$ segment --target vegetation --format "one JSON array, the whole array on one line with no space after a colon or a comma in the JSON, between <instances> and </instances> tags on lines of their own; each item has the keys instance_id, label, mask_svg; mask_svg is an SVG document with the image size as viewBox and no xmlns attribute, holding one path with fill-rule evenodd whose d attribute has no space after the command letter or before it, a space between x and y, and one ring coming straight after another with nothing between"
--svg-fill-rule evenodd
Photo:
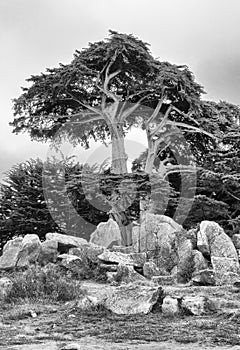
<instances>
[{"instance_id":1,"label":"vegetation","mask_svg":"<svg viewBox=\"0 0 240 350\"><path fill-rule=\"evenodd\" d=\"M21 271L12 273L10 277L13 283L13 287L8 296L7 301L11 302L15 302L24 299L33 299L31 300L47 299L50 301L66 301L73 300L77 298L84 294L79 281L75 279L73 279L61 270L60 266L53 264L49 264L43 268L37 265L33 265L25 271Z\"/></svg>"},{"instance_id":2,"label":"vegetation","mask_svg":"<svg viewBox=\"0 0 240 350\"><path fill-rule=\"evenodd\" d=\"M101 221L106 221L110 215L116 220L122 231L123 244L131 244L131 221L139 219L140 205L145 200L145 210L168 215L189 228L204 219L216 220L230 232L237 232L239 228L239 167L240 111L238 107L226 102L216 103L202 100L203 89L195 80L193 75L186 66L179 66L155 59L150 53L148 45L132 35L122 34L111 31L108 39L91 44L86 48L76 52L71 63L50 69L40 75L31 76L28 80L30 86L23 89L22 95L14 100L14 120L11 124L15 133L28 132L32 138L41 141L52 140L56 145L66 138L75 145L80 144L87 148L92 137L95 141L112 142L112 162L109 170L104 168L100 174L88 169L84 180L81 176L83 168L78 164L63 164L54 168L50 163L45 167L48 173L43 187L40 181L43 166L39 160L17 166L9 172L7 182L2 188L2 199L3 207L0 213L0 223L3 240L12 235L12 228L17 227L16 234L21 234L25 223L24 233L37 231L40 237L48 230L86 235L87 226L80 220L81 216L94 226ZM125 135L134 125L146 131L148 146L147 151L133 163L132 173L127 174L127 156L125 150ZM62 189L63 180L66 182L68 199ZM102 211L96 208L96 203L103 207ZM74 207L79 215L79 220L74 213ZM98 186L98 182L102 183L100 192ZM54 178L54 185L49 181Z\"/></svg>"}]
</instances>

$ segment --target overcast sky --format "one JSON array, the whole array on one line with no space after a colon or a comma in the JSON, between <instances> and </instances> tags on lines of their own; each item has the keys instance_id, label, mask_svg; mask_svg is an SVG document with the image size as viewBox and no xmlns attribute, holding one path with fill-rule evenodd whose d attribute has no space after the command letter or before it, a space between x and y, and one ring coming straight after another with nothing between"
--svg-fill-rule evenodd
<instances>
[{"instance_id":1,"label":"overcast sky","mask_svg":"<svg viewBox=\"0 0 240 350\"><path fill-rule=\"evenodd\" d=\"M104 0L0 0L0 42L1 46L0 65L0 149L0 176L14 164L38 156L44 158L48 150L48 145L37 142L31 142L27 134L14 135L8 123L13 120L11 99L19 96L21 92L20 87L26 85L24 80L32 74L38 74L48 67L54 67L60 63L67 63L71 61L73 53L76 49L87 47L88 43L100 40L108 36L109 29L125 33L131 33L150 44L152 53L155 57L175 63L188 65L195 75L197 81L203 85L207 94L205 99L224 100L240 105L240 0Z\"/></svg>"}]
</instances>

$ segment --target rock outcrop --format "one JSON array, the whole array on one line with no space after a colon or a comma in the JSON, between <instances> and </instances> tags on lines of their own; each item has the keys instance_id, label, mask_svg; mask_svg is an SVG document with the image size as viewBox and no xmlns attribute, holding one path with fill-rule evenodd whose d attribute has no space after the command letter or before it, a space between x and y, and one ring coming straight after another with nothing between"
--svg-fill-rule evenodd
<instances>
[{"instance_id":1,"label":"rock outcrop","mask_svg":"<svg viewBox=\"0 0 240 350\"><path fill-rule=\"evenodd\" d=\"M104 262L120 264L130 265L138 267L143 267L143 266L146 261L146 253L134 253L126 254L118 252L112 252L107 250L98 256L98 259Z\"/></svg>"},{"instance_id":2,"label":"rock outcrop","mask_svg":"<svg viewBox=\"0 0 240 350\"><path fill-rule=\"evenodd\" d=\"M4 245L2 255L0 258L0 269L3 270L10 270L15 268L18 260L19 254L20 251L22 247L22 243L23 239L22 237L17 237L10 240Z\"/></svg>"},{"instance_id":3,"label":"rock outcrop","mask_svg":"<svg viewBox=\"0 0 240 350\"><path fill-rule=\"evenodd\" d=\"M157 286L142 285L137 282L135 283L124 284L120 286L115 288L112 292L106 299L103 305L109 310L116 314L123 315L147 314L151 311L153 307L163 296L163 291L161 287Z\"/></svg>"},{"instance_id":4,"label":"rock outcrop","mask_svg":"<svg viewBox=\"0 0 240 350\"><path fill-rule=\"evenodd\" d=\"M90 243L93 243L108 248L112 247L114 245L121 245L121 233L118 225L111 217L107 222L103 222L98 225L96 229L91 235L90 239Z\"/></svg>"},{"instance_id":5,"label":"rock outcrop","mask_svg":"<svg viewBox=\"0 0 240 350\"><path fill-rule=\"evenodd\" d=\"M37 262L41 249L41 243L39 237L35 234L26 234L23 239L21 248L18 254L17 268L18 267L26 267L32 264Z\"/></svg>"},{"instance_id":6,"label":"rock outcrop","mask_svg":"<svg viewBox=\"0 0 240 350\"><path fill-rule=\"evenodd\" d=\"M203 221L200 225L200 229L198 233L198 249L204 254L210 256L213 269L215 273L216 283L219 284L232 283L232 281L236 281L236 279L239 274L239 264L238 255L233 243L229 236L226 235L224 231L217 223L209 221Z\"/></svg>"}]
</instances>

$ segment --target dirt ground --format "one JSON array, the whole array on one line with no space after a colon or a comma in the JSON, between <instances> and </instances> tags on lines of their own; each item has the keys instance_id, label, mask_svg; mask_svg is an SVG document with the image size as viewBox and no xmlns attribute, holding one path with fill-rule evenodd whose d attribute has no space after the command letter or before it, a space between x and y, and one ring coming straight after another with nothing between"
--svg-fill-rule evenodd
<instances>
[{"instance_id":1,"label":"dirt ground","mask_svg":"<svg viewBox=\"0 0 240 350\"><path fill-rule=\"evenodd\" d=\"M229 349L240 350L240 293L233 292L230 287L195 288L165 287L166 292L171 295L178 295L182 293L190 295L207 295L215 301L219 309L217 313L200 316L188 316L184 315L172 318L164 316L160 312L136 316L122 316L114 315L106 310L97 308L88 312L79 310L74 301L63 304L54 304L44 301L26 301L13 305L5 304L0 311L0 350L59 350L65 347L69 350L79 349L90 350L115 350L156 350L209 349L224 350ZM75 343L75 347L70 345Z\"/></svg>"}]
</instances>

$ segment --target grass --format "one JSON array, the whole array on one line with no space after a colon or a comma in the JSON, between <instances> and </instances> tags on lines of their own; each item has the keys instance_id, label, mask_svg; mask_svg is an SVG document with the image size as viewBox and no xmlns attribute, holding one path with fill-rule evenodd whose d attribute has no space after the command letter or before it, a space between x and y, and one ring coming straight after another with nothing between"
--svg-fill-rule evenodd
<instances>
[{"instance_id":1,"label":"grass","mask_svg":"<svg viewBox=\"0 0 240 350\"><path fill-rule=\"evenodd\" d=\"M8 302L15 302L24 299L32 300L47 299L51 301L67 301L76 299L83 295L84 291L82 290L80 281L74 279L63 271L60 266L53 264L47 264L44 268L37 265L33 265L25 271L15 271L14 273L8 274L13 283L13 287L6 300Z\"/></svg>"}]
</instances>

